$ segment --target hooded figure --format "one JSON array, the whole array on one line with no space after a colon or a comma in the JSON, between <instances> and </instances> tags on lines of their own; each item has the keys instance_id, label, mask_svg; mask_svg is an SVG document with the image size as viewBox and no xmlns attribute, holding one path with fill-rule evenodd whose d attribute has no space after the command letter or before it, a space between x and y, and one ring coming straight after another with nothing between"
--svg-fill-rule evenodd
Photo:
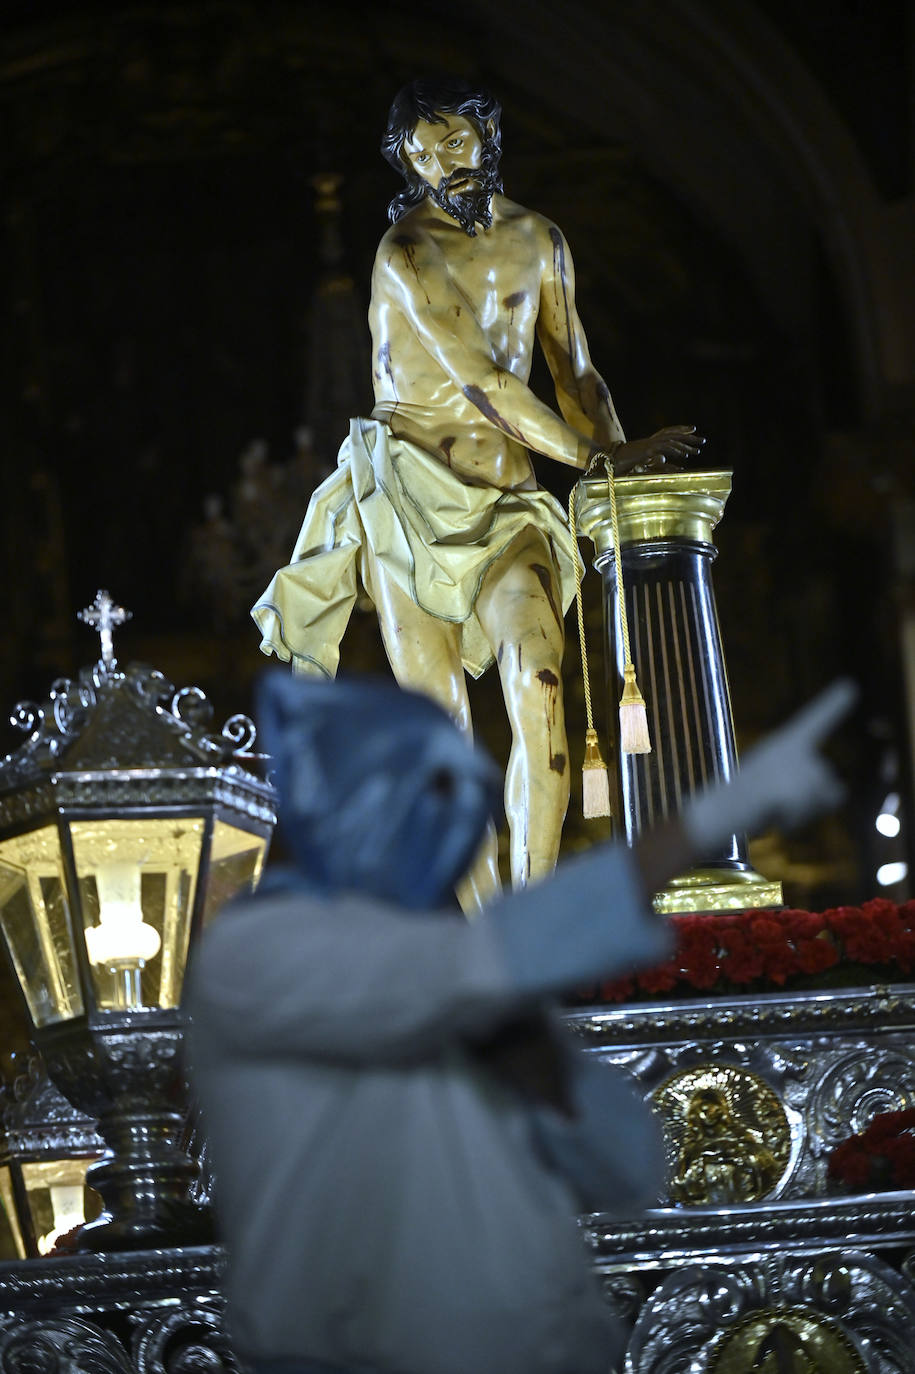
<instances>
[{"instance_id":1,"label":"hooded figure","mask_svg":"<svg viewBox=\"0 0 915 1374\"><path fill-rule=\"evenodd\" d=\"M663 1171L660 1132L649 1111L621 1076L567 1044L545 1007L549 998L589 980L661 961L671 951L671 934L647 901L645 859L621 846L601 846L561 866L553 878L499 900L470 924L444 903L474 854L499 792L499 773L432 702L379 682L296 679L277 669L261 682L257 711L265 747L275 760L282 830L293 865L268 875L257 894L231 902L206 928L188 977L189 1053L215 1173L217 1214L228 1251L228 1313L237 1353L256 1370L290 1374L605 1374L619 1351L620 1336L599 1292L574 1219L584 1209L632 1214L655 1199ZM776 790L796 807L805 748L794 737L761 780L750 769L748 813ZM706 795L701 840L711 847L734 821L736 788ZM668 854L670 877L693 851Z\"/></svg>"},{"instance_id":2,"label":"hooded figure","mask_svg":"<svg viewBox=\"0 0 915 1374\"><path fill-rule=\"evenodd\" d=\"M444 906L472 860L491 814L500 807L501 774L483 752L474 751L448 718L432 701L380 680L312 681L306 689L280 669L263 677L257 697L260 736L274 763L274 779L280 799L279 826L295 864L296 882L326 896L353 891L405 908L424 910Z\"/></svg>"}]
</instances>

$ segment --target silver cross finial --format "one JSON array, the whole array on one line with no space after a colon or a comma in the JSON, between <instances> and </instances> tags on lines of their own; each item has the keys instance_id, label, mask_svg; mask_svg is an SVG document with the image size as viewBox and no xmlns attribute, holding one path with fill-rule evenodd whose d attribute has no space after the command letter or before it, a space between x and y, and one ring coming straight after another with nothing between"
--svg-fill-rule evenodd
<instances>
[{"instance_id":1,"label":"silver cross finial","mask_svg":"<svg viewBox=\"0 0 915 1374\"><path fill-rule=\"evenodd\" d=\"M131 618L132 613L114 603L107 590L99 590L93 604L79 612L77 618L84 623L96 629L100 636L101 646L101 662L112 668L116 663L113 650L113 630Z\"/></svg>"}]
</instances>

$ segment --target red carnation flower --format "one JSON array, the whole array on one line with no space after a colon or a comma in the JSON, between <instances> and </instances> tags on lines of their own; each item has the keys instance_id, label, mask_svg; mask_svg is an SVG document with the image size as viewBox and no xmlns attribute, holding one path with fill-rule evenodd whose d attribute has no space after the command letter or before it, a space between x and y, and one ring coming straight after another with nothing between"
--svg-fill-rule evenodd
<instances>
[{"instance_id":1,"label":"red carnation flower","mask_svg":"<svg viewBox=\"0 0 915 1374\"><path fill-rule=\"evenodd\" d=\"M812 939L799 940L797 944L797 955L799 968L803 973L811 974L823 971L837 964L840 956L834 943L827 937L820 935Z\"/></svg>"},{"instance_id":2,"label":"red carnation flower","mask_svg":"<svg viewBox=\"0 0 915 1374\"><path fill-rule=\"evenodd\" d=\"M854 1188L909 1188L915 1185L915 1110L907 1109L902 1111L882 1113L876 1115L864 1132L851 1137L837 1146L831 1153L828 1164L828 1176Z\"/></svg>"},{"instance_id":3,"label":"red carnation flower","mask_svg":"<svg viewBox=\"0 0 915 1374\"><path fill-rule=\"evenodd\" d=\"M783 914L786 918L786 924L791 938L795 940L812 940L825 933L825 922L822 914L799 911L792 911Z\"/></svg>"},{"instance_id":4,"label":"red carnation flower","mask_svg":"<svg viewBox=\"0 0 915 1374\"><path fill-rule=\"evenodd\" d=\"M874 1116L861 1137L868 1144L876 1144L907 1130L915 1129L915 1108L879 1113Z\"/></svg>"},{"instance_id":5,"label":"red carnation flower","mask_svg":"<svg viewBox=\"0 0 915 1374\"><path fill-rule=\"evenodd\" d=\"M675 961L671 960L659 967L640 973L637 980L640 987L648 993L658 993L668 991L677 985L679 978L679 969Z\"/></svg>"},{"instance_id":6,"label":"red carnation flower","mask_svg":"<svg viewBox=\"0 0 915 1374\"><path fill-rule=\"evenodd\" d=\"M786 944L782 947L771 946L766 949L764 955L764 971L766 976L780 986L784 984L788 976L798 970L799 965L795 951Z\"/></svg>"},{"instance_id":7,"label":"red carnation flower","mask_svg":"<svg viewBox=\"0 0 915 1374\"><path fill-rule=\"evenodd\" d=\"M602 983L600 987L601 1001L625 1001L631 997L635 989L634 980L630 977L625 977Z\"/></svg>"},{"instance_id":8,"label":"red carnation flower","mask_svg":"<svg viewBox=\"0 0 915 1374\"><path fill-rule=\"evenodd\" d=\"M903 1134L886 1142L881 1149L882 1156L890 1163L893 1182L899 1187L911 1187L915 1182L915 1138L907 1134Z\"/></svg>"},{"instance_id":9,"label":"red carnation flower","mask_svg":"<svg viewBox=\"0 0 915 1374\"><path fill-rule=\"evenodd\" d=\"M857 1138L852 1139L840 1145L833 1151L828 1164L828 1176L853 1188L863 1189L869 1184L871 1173L871 1161L868 1155L857 1147Z\"/></svg>"},{"instance_id":10,"label":"red carnation flower","mask_svg":"<svg viewBox=\"0 0 915 1374\"><path fill-rule=\"evenodd\" d=\"M785 942L785 934L780 923L770 917L759 916L752 920L750 927L754 939L762 945Z\"/></svg>"}]
</instances>

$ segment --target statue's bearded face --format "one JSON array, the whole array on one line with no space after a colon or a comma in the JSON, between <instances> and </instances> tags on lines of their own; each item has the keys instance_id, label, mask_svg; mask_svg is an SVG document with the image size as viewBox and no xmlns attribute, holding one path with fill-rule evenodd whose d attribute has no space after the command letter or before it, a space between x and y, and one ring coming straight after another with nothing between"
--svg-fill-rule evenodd
<instances>
[{"instance_id":1,"label":"statue's bearded face","mask_svg":"<svg viewBox=\"0 0 915 1374\"><path fill-rule=\"evenodd\" d=\"M412 135L405 140L401 154L413 175L425 185L426 192L443 211L453 217L470 236L475 236L477 222L488 228L492 223L491 200L498 179L498 152L493 142L477 129L473 122L461 116L443 114L440 122L419 121Z\"/></svg>"}]
</instances>

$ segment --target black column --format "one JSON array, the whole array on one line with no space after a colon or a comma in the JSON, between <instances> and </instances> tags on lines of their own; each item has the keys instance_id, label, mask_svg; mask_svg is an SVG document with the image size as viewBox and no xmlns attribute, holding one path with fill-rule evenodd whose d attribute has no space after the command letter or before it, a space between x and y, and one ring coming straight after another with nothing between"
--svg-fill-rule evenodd
<instances>
[{"instance_id":1,"label":"black column","mask_svg":"<svg viewBox=\"0 0 915 1374\"><path fill-rule=\"evenodd\" d=\"M617 478L618 536L614 536L610 488L605 474L582 479L577 492L578 530L591 538L603 584L606 642L606 695L611 734L618 740L618 707L625 656L618 606L616 574L616 537L621 547L631 653L647 710L652 752L646 755L618 755L625 827L630 845L644 830L677 813L692 793L732 776L738 765L730 698L711 575L716 552L712 537L732 488L730 471L666 471ZM781 885L756 874L749 863L745 838L735 833L715 858L673 880L653 901L659 912L722 911L781 905Z\"/></svg>"},{"instance_id":2,"label":"black column","mask_svg":"<svg viewBox=\"0 0 915 1374\"><path fill-rule=\"evenodd\" d=\"M737 756L727 678L711 579L711 564L718 552L712 544L672 537L622 548L624 585L632 657L647 710L653 752L646 755L620 755L625 822L629 844L642 831L678 812L689 795L713 782L730 779L736 768ZM625 656L618 604L615 556L612 551L595 560L603 580L606 641L615 645L616 670L607 674L608 719L617 730L617 708ZM745 838L736 834L710 867L748 869Z\"/></svg>"}]
</instances>

